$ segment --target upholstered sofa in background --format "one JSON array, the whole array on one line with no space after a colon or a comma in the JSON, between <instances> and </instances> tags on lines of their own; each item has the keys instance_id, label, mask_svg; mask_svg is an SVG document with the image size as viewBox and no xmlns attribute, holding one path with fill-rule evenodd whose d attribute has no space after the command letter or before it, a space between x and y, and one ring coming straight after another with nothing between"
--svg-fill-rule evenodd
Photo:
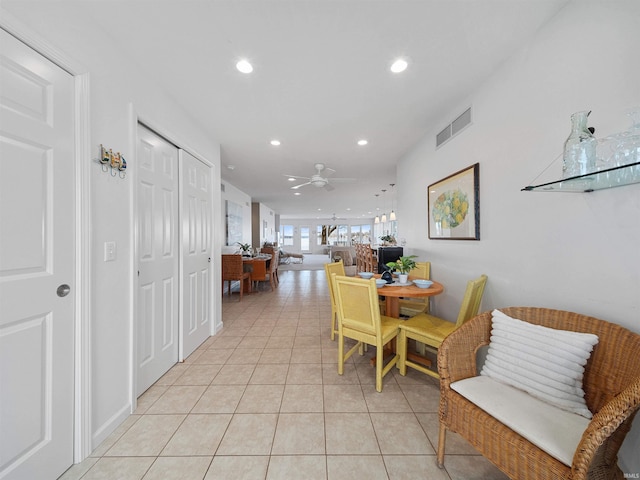
<instances>
[{"instance_id":1,"label":"upholstered sofa in background","mask_svg":"<svg viewBox=\"0 0 640 480\"><path fill-rule=\"evenodd\" d=\"M355 276L357 272L356 266L355 249L352 247L332 247L331 251L332 259L333 261L337 261L342 260L344 265L345 271L346 276Z\"/></svg>"}]
</instances>

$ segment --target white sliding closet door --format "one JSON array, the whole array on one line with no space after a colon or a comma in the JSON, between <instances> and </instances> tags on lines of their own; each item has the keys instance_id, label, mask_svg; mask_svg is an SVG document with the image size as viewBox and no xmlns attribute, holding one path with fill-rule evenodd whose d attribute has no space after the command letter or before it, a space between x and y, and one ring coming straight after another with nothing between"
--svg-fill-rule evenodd
<instances>
[{"instance_id":1,"label":"white sliding closet door","mask_svg":"<svg viewBox=\"0 0 640 480\"><path fill-rule=\"evenodd\" d=\"M211 270L212 212L212 179L211 168L184 150L181 150L181 208L182 292L182 349L181 360L189 355L212 334L212 285Z\"/></svg>"},{"instance_id":2,"label":"white sliding closet door","mask_svg":"<svg viewBox=\"0 0 640 480\"><path fill-rule=\"evenodd\" d=\"M138 311L135 319L137 338L137 395L141 394L178 361L179 335L179 292L180 288L179 265L180 250L178 237L179 203L178 184L178 148L143 125L138 125L138 262Z\"/></svg>"}]
</instances>

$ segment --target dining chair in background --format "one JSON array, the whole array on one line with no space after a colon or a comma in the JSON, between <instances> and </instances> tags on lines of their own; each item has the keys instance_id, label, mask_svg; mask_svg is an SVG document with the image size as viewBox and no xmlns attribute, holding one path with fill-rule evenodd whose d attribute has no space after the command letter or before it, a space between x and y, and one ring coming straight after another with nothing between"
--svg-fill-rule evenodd
<instances>
[{"instance_id":1,"label":"dining chair in background","mask_svg":"<svg viewBox=\"0 0 640 480\"><path fill-rule=\"evenodd\" d=\"M265 277L259 280L260 281L269 282L272 292L278 284L277 275L277 271L279 259L279 252L276 250L274 250Z\"/></svg>"},{"instance_id":2,"label":"dining chair in background","mask_svg":"<svg viewBox=\"0 0 640 480\"><path fill-rule=\"evenodd\" d=\"M411 317L421 313L429 313L430 297L422 297L424 298L400 299L399 302L400 316ZM424 279L429 280L430 278L431 262L416 262L416 267L409 272L409 279Z\"/></svg>"},{"instance_id":3,"label":"dining chair in background","mask_svg":"<svg viewBox=\"0 0 640 480\"><path fill-rule=\"evenodd\" d=\"M334 274L341 276L345 276L345 269L342 260L338 262L331 262L324 265L328 286L331 303L331 341L335 340L335 335L338 334L338 315L335 297L335 293L331 275Z\"/></svg>"},{"instance_id":4,"label":"dining chair in background","mask_svg":"<svg viewBox=\"0 0 640 480\"><path fill-rule=\"evenodd\" d=\"M383 386L383 377L398 363L399 357L397 353L384 365L383 347L392 340L397 337L401 320L381 315L378 302L378 294L375 279L363 279L332 274L333 287L335 291L338 316L338 375L344 374L344 362L349 359L357 349L361 352L364 344L376 346L376 390L381 393ZM345 353L344 348L345 338L355 340L356 344Z\"/></svg>"},{"instance_id":5,"label":"dining chair in background","mask_svg":"<svg viewBox=\"0 0 640 480\"><path fill-rule=\"evenodd\" d=\"M251 291L251 273L243 270L242 256L238 254L222 254L222 294L224 294L224 290L225 282L228 282L228 289L229 295L231 295L232 289L232 282L239 281L239 301L241 300L244 292L245 285L248 285L249 291Z\"/></svg>"},{"instance_id":6,"label":"dining chair in background","mask_svg":"<svg viewBox=\"0 0 640 480\"><path fill-rule=\"evenodd\" d=\"M431 370L426 367L407 358L408 348L408 340L411 339L424 344L436 350L439 348L445 338L464 323L478 314L487 279L487 275L481 275L478 279L468 281L456 323L428 314L421 313L399 324L400 330L397 341L399 373L404 376L408 366L433 377L439 378L437 371Z\"/></svg>"}]
</instances>

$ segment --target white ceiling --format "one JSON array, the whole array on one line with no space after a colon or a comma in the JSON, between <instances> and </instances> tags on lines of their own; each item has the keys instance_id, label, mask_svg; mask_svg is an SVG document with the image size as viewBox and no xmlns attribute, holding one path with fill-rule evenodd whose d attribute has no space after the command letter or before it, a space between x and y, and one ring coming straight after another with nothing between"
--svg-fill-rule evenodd
<instances>
[{"instance_id":1,"label":"white ceiling","mask_svg":"<svg viewBox=\"0 0 640 480\"><path fill-rule=\"evenodd\" d=\"M568 1L564 0L291 0L287 1L199 0L55 1L3 0L1 5L17 18L38 19L35 24L75 29L78 39L91 38L90 43L108 41L116 52L138 65L221 144L222 178L287 218L374 216L375 195L395 181L395 164L429 130L443 127L466 108L460 103ZM355 184L336 184L332 193L312 186L302 187L296 198L284 174L311 176L318 161L336 170L334 177L357 177ZM409 67L403 74L392 74L388 67L398 55L409 59ZM240 74L234 67L239 58L246 58L255 66L252 75ZM391 192L379 198L379 206L390 210ZM355 144L360 137L370 141L364 148ZM277 148L268 143L275 137L283 143Z\"/></svg>"}]
</instances>

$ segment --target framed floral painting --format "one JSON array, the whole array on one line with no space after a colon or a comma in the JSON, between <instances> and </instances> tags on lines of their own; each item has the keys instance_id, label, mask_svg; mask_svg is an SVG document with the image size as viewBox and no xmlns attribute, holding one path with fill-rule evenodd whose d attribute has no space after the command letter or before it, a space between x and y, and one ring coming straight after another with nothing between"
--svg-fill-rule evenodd
<instances>
[{"instance_id":1,"label":"framed floral painting","mask_svg":"<svg viewBox=\"0 0 640 480\"><path fill-rule=\"evenodd\" d=\"M428 200L428 234L430 239L473 240L480 240L479 179L479 163L477 163L428 186L427 196Z\"/></svg>"}]
</instances>

